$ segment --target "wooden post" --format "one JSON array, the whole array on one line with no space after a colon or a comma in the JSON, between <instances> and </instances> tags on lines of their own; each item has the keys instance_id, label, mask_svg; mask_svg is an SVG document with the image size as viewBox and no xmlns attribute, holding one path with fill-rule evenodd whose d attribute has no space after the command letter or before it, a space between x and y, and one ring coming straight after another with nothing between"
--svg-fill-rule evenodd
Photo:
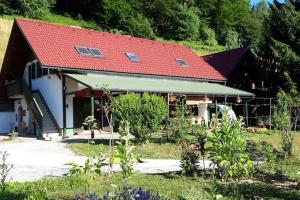
<instances>
[{"instance_id":1,"label":"wooden post","mask_svg":"<svg viewBox=\"0 0 300 200\"><path fill-rule=\"evenodd\" d=\"M94 103L94 96L92 96L90 97L91 111L91 116L95 117L94 116L94 106L95 108Z\"/></svg>"},{"instance_id":2,"label":"wooden post","mask_svg":"<svg viewBox=\"0 0 300 200\"><path fill-rule=\"evenodd\" d=\"M62 85L62 93L63 109L62 107L63 111L63 136L65 136L66 132L66 90L65 77L61 71Z\"/></svg>"},{"instance_id":3,"label":"wooden post","mask_svg":"<svg viewBox=\"0 0 300 200\"><path fill-rule=\"evenodd\" d=\"M167 94L167 106L168 118L169 120L170 112L170 106L169 101L170 103L170 97L168 92Z\"/></svg>"}]
</instances>

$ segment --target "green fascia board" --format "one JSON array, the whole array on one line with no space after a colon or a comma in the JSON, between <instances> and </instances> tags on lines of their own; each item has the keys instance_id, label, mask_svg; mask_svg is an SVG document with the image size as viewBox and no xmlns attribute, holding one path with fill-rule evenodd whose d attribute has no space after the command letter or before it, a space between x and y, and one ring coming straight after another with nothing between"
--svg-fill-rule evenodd
<instances>
[{"instance_id":1,"label":"green fascia board","mask_svg":"<svg viewBox=\"0 0 300 200\"><path fill-rule=\"evenodd\" d=\"M94 75L70 74L64 74L67 76L95 90L100 90L105 88L111 91L139 92L167 93L176 94L206 95L221 96L256 96L252 93L241 90L229 87L218 83L204 82L189 80L158 78L139 77L133 76L109 75L100 74Z\"/></svg>"}]
</instances>

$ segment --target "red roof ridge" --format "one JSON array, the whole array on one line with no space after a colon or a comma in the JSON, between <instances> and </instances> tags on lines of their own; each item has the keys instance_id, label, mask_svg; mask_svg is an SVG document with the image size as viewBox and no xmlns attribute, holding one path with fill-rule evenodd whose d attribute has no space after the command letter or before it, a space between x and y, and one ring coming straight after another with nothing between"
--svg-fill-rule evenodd
<instances>
[{"instance_id":1,"label":"red roof ridge","mask_svg":"<svg viewBox=\"0 0 300 200\"><path fill-rule=\"evenodd\" d=\"M168 41L150 40L151 39L140 38L129 35L124 35L107 32L103 31L99 31L92 29L88 29L80 27L81 28L75 27L72 25L59 24L42 21L29 19L17 18L16 17L17 24L20 21L31 22L36 23L40 26L45 25L55 26L57 28L63 28L72 29L73 31L80 32L86 32L90 34L97 33L97 34L102 33L104 37L105 36L107 35L114 36L117 38L122 37L122 38L126 38L129 40L133 40L131 39L138 41L150 42L153 44L170 45L168 46L186 48L191 49L187 47L187 46L170 42Z\"/></svg>"}]
</instances>

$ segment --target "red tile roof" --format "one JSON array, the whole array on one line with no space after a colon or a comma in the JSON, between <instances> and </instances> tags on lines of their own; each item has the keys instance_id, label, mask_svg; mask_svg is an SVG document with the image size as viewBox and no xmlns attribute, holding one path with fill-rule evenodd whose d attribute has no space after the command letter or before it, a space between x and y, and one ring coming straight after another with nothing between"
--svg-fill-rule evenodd
<instances>
[{"instance_id":1,"label":"red tile roof","mask_svg":"<svg viewBox=\"0 0 300 200\"><path fill-rule=\"evenodd\" d=\"M229 79L232 74L232 73L241 61L245 55L249 48L247 47L242 47L244 48L239 48L226 51L218 53L212 54L205 56L202 57L203 59L213 67L216 69L224 76L228 79Z\"/></svg>"},{"instance_id":2,"label":"red tile roof","mask_svg":"<svg viewBox=\"0 0 300 200\"><path fill-rule=\"evenodd\" d=\"M128 36L117 35L109 33L51 24L41 22L17 19L17 24L25 36L41 64L45 66L86 70L105 71L141 74L157 75L164 76L184 77L215 80L227 80L224 76L200 57L200 58L188 48L184 46L132 37ZM81 46L100 49L104 54L105 58L96 58L80 56L74 46ZM127 52L131 52L136 54L139 58L140 62L131 62L125 54ZM178 58L185 60L189 67L181 67L176 60Z\"/></svg>"}]
</instances>

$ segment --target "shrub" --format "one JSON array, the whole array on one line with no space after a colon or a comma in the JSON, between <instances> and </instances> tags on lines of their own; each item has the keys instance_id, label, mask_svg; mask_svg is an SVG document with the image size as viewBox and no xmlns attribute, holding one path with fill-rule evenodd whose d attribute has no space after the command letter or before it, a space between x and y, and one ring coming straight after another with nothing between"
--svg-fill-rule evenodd
<instances>
[{"instance_id":1,"label":"shrub","mask_svg":"<svg viewBox=\"0 0 300 200\"><path fill-rule=\"evenodd\" d=\"M135 136L136 142L145 142L150 136L152 132L158 131L160 126L164 120L167 116L167 105L163 97L155 95L150 95L146 93L142 96L135 94L131 93L126 95L122 95L118 97L113 100L113 114L118 124L122 121L128 121L130 125L130 133Z\"/></svg>"},{"instance_id":2,"label":"shrub","mask_svg":"<svg viewBox=\"0 0 300 200\"><path fill-rule=\"evenodd\" d=\"M222 121L214 126L212 131L212 135L208 139L211 143L211 147L207 148L209 155L210 159L217 168L215 168L217 174L225 180L231 179L239 179L243 176L249 176L253 168L253 162L249 158L246 152L246 141L244 137L245 133L242 127L242 119L234 120L229 120L228 110L225 110L222 114Z\"/></svg>"},{"instance_id":3,"label":"shrub","mask_svg":"<svg viewBox=\"0 0 300 200\"><path fill-rule=\"evenodd\" d=\"M181 156L180 165L183 170L183 174L192 176L197 174L198 169L198 160L200 155L199 153L199 149L196 143L190 143L182 142L182 152Z\"/></svg>"}]
</instances>

